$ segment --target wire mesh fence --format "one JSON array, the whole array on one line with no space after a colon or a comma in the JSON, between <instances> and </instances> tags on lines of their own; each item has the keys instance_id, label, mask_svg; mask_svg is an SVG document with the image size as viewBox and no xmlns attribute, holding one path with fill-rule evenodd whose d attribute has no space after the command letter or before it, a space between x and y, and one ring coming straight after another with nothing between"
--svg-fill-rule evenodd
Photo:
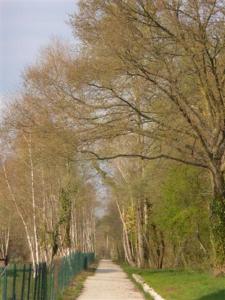
<instances>
[{"instance_id":1,"label":"wire mesh fence","mask_svg":"<svg viewBox=\"0 0 225 300\"><path fill-rule=\"evenodd\" d=\"M71 254L56 261L54 265L48 267L45 263L41 263L34 269L31 264L27 264L21 265L17 264L9 265L5 268L1 270L0 299L3 300L57 300L74 277L75 275L88 268L89 264L93 262L94 258L94 253L81 253L77 252Z\"/></svg>"}]
</instances>

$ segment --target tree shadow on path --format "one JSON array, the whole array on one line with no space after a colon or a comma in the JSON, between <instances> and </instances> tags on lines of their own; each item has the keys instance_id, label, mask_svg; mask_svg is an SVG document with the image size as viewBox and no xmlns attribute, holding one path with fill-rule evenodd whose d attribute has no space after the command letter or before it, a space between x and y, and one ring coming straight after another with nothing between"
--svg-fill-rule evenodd
<instances>
[{"instance_id":1,"label":"tree shadow on path","mask_svg":"<svg viewBox=\"0 0 225 300\"><path fill-rule=\"evenodd\" d=\"M225 289L221 290L220 290L214 293L209 294L197 299L198 300L225 300Z\"/></svg>"},{"instance_id":2,"label":"tree shadow on path","mask_svg":"<svg viewBox=\"0 0 225 300\"><path fill-rule=\"evenodd\" d=\"M113 269L103 269L99 268L98 270L97 268L97 273L117 273L120 271Z\"/></svg>"}]
</instances>

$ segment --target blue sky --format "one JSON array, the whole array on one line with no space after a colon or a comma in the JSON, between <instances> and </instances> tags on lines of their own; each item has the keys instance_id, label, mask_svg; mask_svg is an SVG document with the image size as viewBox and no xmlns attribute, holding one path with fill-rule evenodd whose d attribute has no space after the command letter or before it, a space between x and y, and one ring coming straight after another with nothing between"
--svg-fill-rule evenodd
<instances>
[{"instance_id":1,"label":"blue sky","mask_svg":"<svg viewBox=\"0 0 225 300\"><path fill-rule=\"evenodd\" d=\"M26 67L34 62L41 48L48 44L51 39L55 37L59 37L68 40L73 40L71 29L66 23L68 19L68 15L74 12L76 8L76 0L0 0L0 94L1 98L17 93L21 85L21 74Z\"/></svg>"}]
</instances>

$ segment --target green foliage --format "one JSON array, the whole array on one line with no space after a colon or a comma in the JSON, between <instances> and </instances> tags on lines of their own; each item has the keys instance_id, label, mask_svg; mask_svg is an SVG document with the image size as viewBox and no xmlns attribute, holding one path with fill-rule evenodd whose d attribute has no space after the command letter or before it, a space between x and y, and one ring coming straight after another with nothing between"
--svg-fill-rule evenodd
<instances>
[{"instance_id":1,"label":"green foliage","mask_svg":"<svg viewBox=\"0 0 225 300\"><path fill-rule=\"evenodd\" d=\"M211 206L211 212L212 210L211 219L211 227L213 235L213 241L215 252L214 254L213 252L213 259L215 263L216 267L218 264L222 265L224 264L225 250L225 243L224 245L225 237L225 229L224 231L225 225L225 210L224 201L220 199L212 199Z\"/></svg>"},{"instance_id":2,"label":"green foliage","mask_svg":"<svg viewBox=\"0 0 225 300\"><path fill-rule=\"evenodd\" d=\"M187 166L176 166L171 168L170 168L161 186L161 198L160 203L155 204L156 213L154 214L156 223L168 234L173 241L181 241L187 238L187 237L195 234L197 230L206 231L209 226L208 213L207 205L208 206L207 198L203 195L207 190L206 183L203 182L201 172L199 169Z\"/></svg>"}]
</instances>

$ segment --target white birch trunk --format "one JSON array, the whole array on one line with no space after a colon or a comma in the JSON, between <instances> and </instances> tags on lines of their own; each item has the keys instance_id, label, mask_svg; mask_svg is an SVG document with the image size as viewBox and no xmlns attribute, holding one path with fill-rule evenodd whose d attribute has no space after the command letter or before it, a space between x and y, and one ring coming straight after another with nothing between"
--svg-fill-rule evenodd
<instances>
[{"instance_id":1,"label":"white birch trunk","mask_svg":"<svg viewBox=\"0 0 225 300\"><path fill-rule=\"evenodd\" d=\"M8 177L6 169L4 164L2 161L2 166L6 183L12 200L15 206L17 212L24 226L25 231L28 244L28 248L29 246L32 262L32 263L34 270L36 266L34 265L36 264L34 252L32 244L32 241L31 236L29 232L28 226L22 213L22 212L19 207L17 203L16 198L10 183Z\"/></svg>"},{"instance_id":2,"label":"white birch trunk","mask_svg":"<svg viewBox=\"0 0 225 300\"><path fill-rule=\"evenodd\" d=\"M29 157L30 167L31 185L31 193L32 201L33 225L34 237L35 251L36 261L37 265L40 261L39 254L39 250L38 237L37 230L36 211L36 204L35 197L34 178L34 169L32 153L32 141L31 132L29 135L29 139L27 140L28 139L24 136L28 146Z\"/></svg>"}]
</instances>

